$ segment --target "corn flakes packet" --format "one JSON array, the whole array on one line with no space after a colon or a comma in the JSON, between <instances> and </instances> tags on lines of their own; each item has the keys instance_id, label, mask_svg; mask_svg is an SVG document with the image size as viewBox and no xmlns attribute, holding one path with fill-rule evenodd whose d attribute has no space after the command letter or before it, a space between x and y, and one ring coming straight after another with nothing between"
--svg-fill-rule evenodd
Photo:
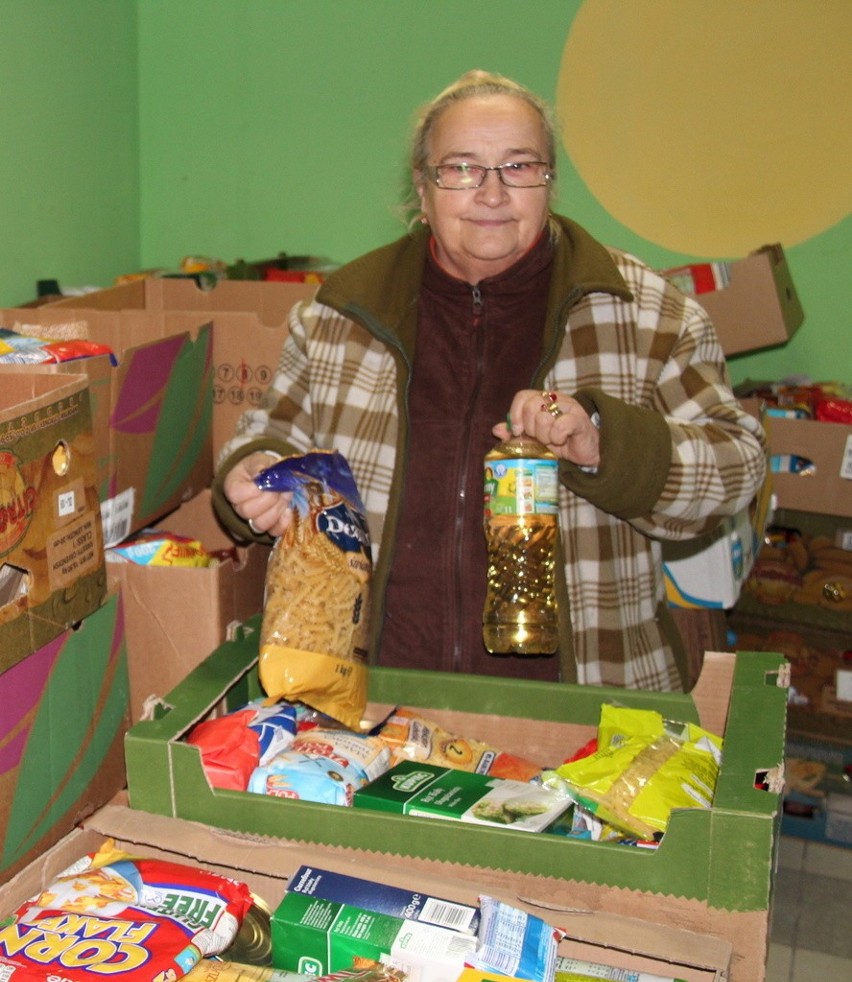
<instances>
[{"instance_id":1,"label":"corn flakes packet","mask_svg":"<svg viewBox=\"0 0 852 982\"><path fill-rule=\"evenodd\" d=\"M261 684L269 698L303 702L357 731L366 706L370 584L372 573L371 547L364 508L347 462L337 451L312 451L306 455L283 458L257 476L255 481L262 490L292 492L292 519L286 531L274 544L267 569L263 617L261 627L259 673Z\"/></svg>"},{"instance_id":2,"label":"corn flakes packet","mask_svg":"<svg viewBox=\"0 0 852 982\"><path fill-rule=\"evenodd\" d=\"M711 808L722 758L723 740L694 724L667 720L656 711L629 709L604 703L601 709L596 751L543 774L543 785L568 794L600 820L642 840L658 840L665 831L674 808Z\"/></svg>"},{"instance_id":3,"label":"corn flakes packet","mask_svg":"<svg viewBox=\"0 0 852 982\"><path fill-rule=\"evenodd\" d=\"M247 884L209 871L168 861L134 858L118 849L110 839L97 852L89 854L63 872L38 895L21 905L0 929L0 977L15 982L48 982L54 978L69 982L89 982L98 976L137 982L173 982L187 973L201 958L225 951L233 942L253 899Z\"/></svg>"}]
</instances>

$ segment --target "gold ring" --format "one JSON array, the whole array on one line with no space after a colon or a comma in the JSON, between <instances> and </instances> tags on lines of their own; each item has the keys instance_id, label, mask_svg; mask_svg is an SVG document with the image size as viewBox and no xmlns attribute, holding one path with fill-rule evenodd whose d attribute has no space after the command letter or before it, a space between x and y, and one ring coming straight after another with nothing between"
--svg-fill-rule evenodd
<instances>
[{"instance_id":1,"label":"gold ring","mask_svg":"<svg viewBox=\"0 0 852 982\"><path fill-rule=\"evenodd\" d=\"M543 390L541 393L541 397L545 402L556 403L557 399L557 395L554 391L548 390Z\"/></svg>"},{"instance_id":2,"label":"gold ring","mask_svg":"<svg viewBox=\"0 0 852 982\"><path fill-rule=\"evenodd\" d=\"M552 417L557 418L565 414L555 403L554 403L547 407L547 411L549 412Z\"/></svg>"}]
</instances>

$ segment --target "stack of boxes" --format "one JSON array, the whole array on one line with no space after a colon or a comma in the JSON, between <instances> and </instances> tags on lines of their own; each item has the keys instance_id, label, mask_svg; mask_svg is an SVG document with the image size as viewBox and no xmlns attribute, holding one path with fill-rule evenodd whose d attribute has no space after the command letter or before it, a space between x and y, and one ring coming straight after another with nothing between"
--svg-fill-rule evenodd
<instances>
[{"instance_id":1,"label":"stack of boxes","mask_svg":"<svg viewBox=\"0 0 852 982\"><path fill-rule=\"evenodd\" d=\"M33 627L13 664L1 666L0 692L16 710L4 716L2 863L0 909L6 910L46 878L108 835L142 855L161 855L231 870L276 904L291 873L304 862L475 903L477 890L498 893L569 928L571 954L599 960L601 951L647 970L691 980L762 980L777 837L787 695L786 659L776 654L708 653L699 683L690 695L647 693L376 669L370 673L370 712L378 718L397 702L416 706L446 728L550 764L589 739L607 699L696 722L726 739L725 758L713 809L676 814L661 846L654 851L296 802L213 789L201 769L199 752L182 739L194 724L259 694L256 668L266 548L234 545L215 522L208 493L215 458L241 411L257 402L277 364L290 307L316 288L305 284L223 282L206 292L189 280L144 280L31 310L0 310L0 326L84 322L91 337L112 346L117 362L10 371L0 449L44 419L45 405L88 395L94 408L82 470L48 486L57 506L41 523L56 543L97 544L79 560L84 579L61 583L62 609L50 608L55 632L47 638ZM173 569L104 564L102 549L149 525L198 538L213 549L235 547L233 558L212 569ZM29 556L8 552L3 562L28 571ZM39 465L45 486L54 444L52 437ZM33 481L10 479L15 502ZM72 412L65 401L54 415L67 428ZM64 436L77 462L80 436ZM70 570L72 559L60 558L49 569Z\"/></svg>"}]
</instances>

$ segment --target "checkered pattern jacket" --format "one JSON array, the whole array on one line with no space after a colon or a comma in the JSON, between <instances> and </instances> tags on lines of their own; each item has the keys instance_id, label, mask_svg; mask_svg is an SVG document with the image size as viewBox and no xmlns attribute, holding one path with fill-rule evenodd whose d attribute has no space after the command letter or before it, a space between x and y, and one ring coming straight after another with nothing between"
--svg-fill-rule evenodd
<instances>
[{"instance_id":1,"label":"checkered pattern jacket","mask_svg":"<svg viewBox=\"0 0 852 982\"><path fill-rule=\"evenodd\" d=\"M602 246L572 221L554 215L551 222L556 245L542 360L529 386L571 394L601 418L601 465L595 475L562 462L560 516L564 562L558 584L561 616L560 664L563 681L665 690L683 687L685 654L666 605L660 539L689 539L712 530L722 518L749 506L765 476L765 438L758 422L743 411L732 394L719 341L703 309L634 257ZM314 448L336 448L347 458L364 500L374 549L373 611L381 611L405 473L408 418L406 396L417 326L418 289L430 233L420 229L331 273L313 300L294 306L279 368L261 408L247 411L222 455L213 495L222 518L248 540L253 535L223 500L221 478L241 456L262 448L290 455ZM372 651L376 651L381 618L374 617Z\"/></svg>"}]
</instances>

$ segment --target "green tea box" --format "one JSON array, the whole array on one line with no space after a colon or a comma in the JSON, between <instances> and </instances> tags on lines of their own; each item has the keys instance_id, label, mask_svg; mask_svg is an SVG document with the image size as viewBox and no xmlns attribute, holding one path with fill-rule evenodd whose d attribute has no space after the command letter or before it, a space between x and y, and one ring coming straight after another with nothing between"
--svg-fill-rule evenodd
<instances>
[{"instance_id":1,"label":"green tea box","mask_svg":"<svg viewBox=\"0 0 852 982\"><path fill-rule=\"evenodd\" d=\"M502 827L534 832L547 829L573 802L535 784L452 769L415 761L401 761L368 785L356 792L353 803L355 807Z\"/></svg>"}]
</instances>

